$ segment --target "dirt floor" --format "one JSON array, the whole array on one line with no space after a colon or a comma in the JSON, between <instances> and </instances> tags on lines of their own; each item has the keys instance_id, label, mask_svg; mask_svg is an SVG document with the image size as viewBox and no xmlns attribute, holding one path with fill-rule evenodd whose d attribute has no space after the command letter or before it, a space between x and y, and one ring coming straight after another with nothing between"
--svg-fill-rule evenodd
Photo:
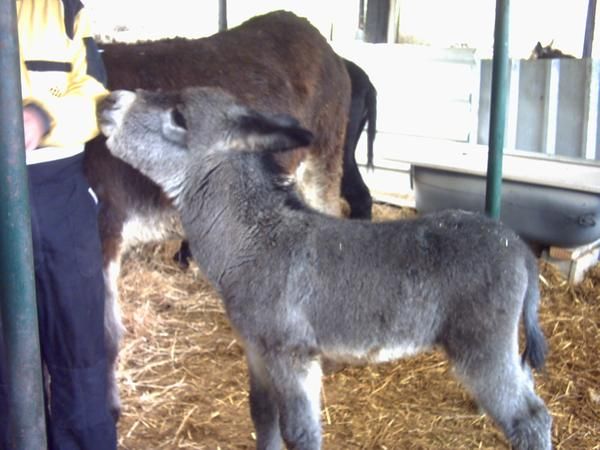
<instances>
[{"instance_id":1,"label":"dirt floor","mask_svg":"<svg viewBox=\"0 0 600 450\"><path fill-rule=\"evenodd\" d=\"M122 348L119 377L124 408L119 427L120 449L135 450L162 449L254 449L253 428L249 417L246 369L242 350L234 338L218 298L195 266L184 272L171 260L180 243L173 241L163 244L138 248L126 257L120 282L121 300L127 332ZM349 367L324 376L322 419L325 449L509 449L501 433L489 419L478 411L467 394L455 380L441 352L430 353L381 366ZM570 286L554 267L540 261L542 296L540 319L549 342L550 352L545 371L535 376L537 389L554 416L553 440L556 450L600 450L600 264L591 269L582 283ZM380 221L412 212L376 204L375 215Z\"/></svg>"}]
</instances>

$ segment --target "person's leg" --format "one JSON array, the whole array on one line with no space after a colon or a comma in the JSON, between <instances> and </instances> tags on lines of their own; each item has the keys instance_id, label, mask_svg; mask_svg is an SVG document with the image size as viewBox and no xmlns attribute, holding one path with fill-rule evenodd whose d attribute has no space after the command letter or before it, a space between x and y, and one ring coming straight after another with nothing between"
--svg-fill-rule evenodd
<instances>
[{"instance_id":1,"label":"person's leg","mask_svg":"<svg viewBox=\"0 0 600 450\"><path fill-rule=\"evenodd\" d=\"M39 167L29 168L33 206L42 237L35 260L39 319L43 358L50 375L49 414L49 448L53 450L84 449L112 450L116 448L116 426L108 410L107 395L107 365L104 338L104 284L101 263L101 250L96 218L97 206L81 169L80 160L64 168L55 162L50 169Z\"/></svg>"}]
</instances>

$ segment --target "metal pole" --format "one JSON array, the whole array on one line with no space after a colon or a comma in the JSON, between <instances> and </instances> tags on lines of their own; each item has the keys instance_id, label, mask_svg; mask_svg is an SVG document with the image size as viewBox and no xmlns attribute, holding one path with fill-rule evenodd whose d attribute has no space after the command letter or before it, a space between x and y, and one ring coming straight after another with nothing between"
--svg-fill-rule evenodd
<instances>
[{"instance_id":1,"label":"metal pole","mask_svg":"<svg viewBox=\"0 0 600 450\"><path fill-rule=\"evenodd\" d=\"M227 0L219 0L219 32L227 31L228 27L227 20Z\"/></svg>"},{"instance_id":2,"label":"metal pole","mask_svg":"<svg viewBox=\"0 0 600 450\"><path fill-rule=\"evenodd\" d=\"M10 448L20 450L41 450L47 448L45 428L43 395L34 276L28 188L24 154L23 121L19 61L19 52L15 0L0 0L0 102L0 310L6 357L6 368L9 390L8 394L9 412L3 411L1 420L10 420Z\"/></svg>"},{"instance_id":3,"label":"metal pole","mask_svg":"<svg viewBox=\"0 0 600 450\"><path fill-rule=\"evenodd\" d=\"M497 220L500 216L502 172L502 164L507 104L509 63L508 58L509 9L510 0L496 0L496 8L492 76L490 125L489 136L489 146L487 170L485 211L487 215Z\"/></svg>"},{"instance_id":4,"label":"metal pole","mask_svg":"<svg viewBox=\"0 0 600 450\"><path fill-rule=\"evenodd\" d=\"M597 0L589 0L586 21L586 25L584 37L584 43L583 47L582 58L591 58L593 43L595 23L596 9Z\"/></svg>"}]
</instances>

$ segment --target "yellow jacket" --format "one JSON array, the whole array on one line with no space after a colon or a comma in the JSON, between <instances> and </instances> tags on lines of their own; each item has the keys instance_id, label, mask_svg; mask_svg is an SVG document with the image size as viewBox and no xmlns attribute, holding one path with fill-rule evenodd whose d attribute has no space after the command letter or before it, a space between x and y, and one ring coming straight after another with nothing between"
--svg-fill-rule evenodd
<instances>
[{"instance_id":1,"label":"yellow jacket","mask_svg":"<svg viewBox=\"0 0 600 450\"><path fill-rule=\"evenodd\" d=\"M23 105L34 104L41 108L47 115L49 130L41 143L41 147L81 147L84 143L98 134L98 128L96 116L96 101L107 93L102 83L105 79L104 69L91 34L89 21L82 4L79 0L16 0L21 63L20 64Z\"/></svg>"}]
</instances>

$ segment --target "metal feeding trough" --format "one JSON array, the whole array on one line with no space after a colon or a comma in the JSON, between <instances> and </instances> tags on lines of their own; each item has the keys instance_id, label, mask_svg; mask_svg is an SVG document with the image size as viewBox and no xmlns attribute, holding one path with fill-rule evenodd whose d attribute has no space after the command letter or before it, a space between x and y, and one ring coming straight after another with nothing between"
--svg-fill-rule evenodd
<instances>
[{"instance_id":1,"label":"metal feeding trough","mask_svg":"<svg viewBox=\"0 0 600 450\"><path fill-rule=\"evenodd\" d=\"M600 163L551 158L518 153L504 155L501 212L501 220L520 234L525 239L545 246L574 247L585 245L600 239ZM475 211L484 211L486 183L485 175L486 165L486 152L477 146L468 150L436 152L436 158L421 158L417 161L413 161L411 178L415 196L416 209L422 213L449 208L457 208Z\"/></svg>"},{"instance_id":2,"label":"metal feeding trough","mask_svg":"<svg viewBox=\"0 0 600 450\"><path fill-rule=\"evenodd\" d=\"M508 180L502 184L501 220L520 234L523 238L546 246L569 247L578 247L600 239L600 194L553 186ZM447 170L418 166L413 166L412 180L415 191L416 207L418 211L426 212L449 208L456 208L484 212L486 177Z\"/></svg>"}]
</instances>

